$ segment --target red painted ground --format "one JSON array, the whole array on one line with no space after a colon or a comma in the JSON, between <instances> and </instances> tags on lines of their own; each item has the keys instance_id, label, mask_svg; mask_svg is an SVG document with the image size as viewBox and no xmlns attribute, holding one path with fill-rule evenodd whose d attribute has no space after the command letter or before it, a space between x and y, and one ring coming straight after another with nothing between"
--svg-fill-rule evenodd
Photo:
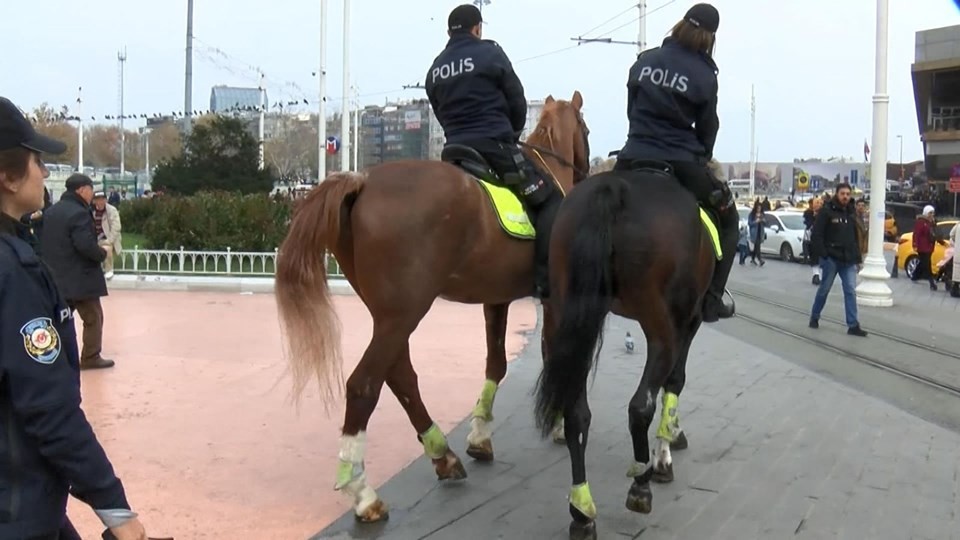
<instances>
[{"instance_id":1,"label":"red painted ground","mask_svg":"<svg viewBox=\"0 0 960 540\"><path fill-rule=\"evenodd\" d=\"M171 535L180 540L237 538L292 539L309 537L349 508L349 502L332 490L342 406L325 417L314 395L306 398L299 418L287 401L290 385L283 373L279 327L273 295L115 291L104 301L105 318L104 355L118 361L115 369L82 373L84 408L151 536ZM483 382L485 348L482 308L438 301L410 341L424 400L437 423L447 432L470 412ZM367 472L373 484L378 485L423 453L410 424L386 386L368 433ZM343 325L345 368L349 374L368 342L372 325L366 310L355 296L338 296L336 301ZM533 302L523 301L513 305L507 339L508 356L516 355L525 343L520 333L535 327L536 311ZM69 514L84 538L99 538L100 524L88 507L71 499ZM454 448L463 456L465 441L453 441Z\"/></svg>"}]
</instances>

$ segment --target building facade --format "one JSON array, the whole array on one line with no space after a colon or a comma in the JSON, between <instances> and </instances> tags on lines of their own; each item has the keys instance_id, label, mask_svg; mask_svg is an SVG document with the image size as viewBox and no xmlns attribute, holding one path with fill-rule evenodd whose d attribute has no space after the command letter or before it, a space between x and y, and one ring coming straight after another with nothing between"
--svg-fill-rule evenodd
<instances>
[{"instance_id":1,"label":"building facade","mask_svg":"<svg viewBox=\"0 0 960 540\"><path fill-rule=\"evenodd\" d=\"M210 112L215 113L244 112L255 112L261 105L261 91L257 88L232 87L224 85L218 85L211 88L210 103ZM264 103L269 103L266 94L264 90Z\"/></svg>"},{"instance_id":2,"label":"building facade","mask_svg":"<svg viewBox=\"0 0 960 540\"><path fill-rule=\"evenodd\" d=\"M929 181L940 184L960 175L960 25L916 32L915 62L911 68L920 137L923 143L925 168Z\"/></svg>"}]
</instances>

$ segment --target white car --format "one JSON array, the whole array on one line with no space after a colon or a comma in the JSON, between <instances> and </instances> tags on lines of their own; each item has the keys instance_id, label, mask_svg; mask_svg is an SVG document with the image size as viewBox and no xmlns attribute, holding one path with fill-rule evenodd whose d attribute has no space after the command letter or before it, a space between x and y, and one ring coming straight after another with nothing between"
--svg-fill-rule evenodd
<instances>
[{"instance_id":1,"label":"white car","mask_svg":"<svg viewBox=\"0 0 960 540\"><path fill-rule=\"evenodd\" d=\"M778 255L782 261L795 261L802 255L802 244L805 229L802 212L786 210L768 212L764 214L766 239L761 246L761 253Z\"/></svg>"}]
</instances>

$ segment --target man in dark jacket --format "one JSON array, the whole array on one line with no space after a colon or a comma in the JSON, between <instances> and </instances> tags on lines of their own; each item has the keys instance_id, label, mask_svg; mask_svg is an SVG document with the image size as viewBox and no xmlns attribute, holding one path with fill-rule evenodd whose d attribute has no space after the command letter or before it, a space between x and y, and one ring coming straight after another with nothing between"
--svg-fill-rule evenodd
<instances>
[{"instance_id":1,"label":"man in dark jacket","mask_svg":"<svg viewBox=\"0 0 960 540\"><path fill-rule=\"evenodd\" d=\"M100 298L107 295L106 281L100 266L106 256L105 248L98 245L90 204L94 195L93 182L89 177L78 173L70 176L65 183L66 190L59 201L45 213L40 243L43 247L41 256L50 269L58 287L71 308L77 311L83 321L83 344L80 361L80 369L96 369L113 367L114 361L101 357L103 325L104 318Z\"/></svg>"},{"instance_id":2,"label":"man in dark jacket","mask_svg":"<svg viewBox=\"0 0 960 540\"><path fill-rule=\"evenodd\" d=\"M839 274L843 290L846 321L849 335L864 337L868 334L861 329L858 319L855 288L858 266L863 262L857 236L857 218L854 206L851 202L852 190L850 184L842 183L836 186L835 195L829 202L825 203L817 215L811 235L811 247L814 257L819 258L822 274L821 282L817 291L809 323L810 328L819 328L819 319L835 279Z\"/></svg>"},{"instance_id":3,"label":"man in dark jacket","mask_svg":"<svg viewBox=\"0 0 960 540\"><path fill-rule=\"evenodd\" d=\"M562 201L562 195L550 179L545 178L523 155L517 144L526 122L527 105L523 87L507 56L496 42L482 39L482 15L476 6L465 4L453 9L448 18L448 44L434 61L426 77L425 88L434 113L444 130L447 144L465 145L477 151L500 178L521 200L536 230L534 295L542 299L548 292L547 260L550 235L556 211Z\"/></svg>"}]
</instances>

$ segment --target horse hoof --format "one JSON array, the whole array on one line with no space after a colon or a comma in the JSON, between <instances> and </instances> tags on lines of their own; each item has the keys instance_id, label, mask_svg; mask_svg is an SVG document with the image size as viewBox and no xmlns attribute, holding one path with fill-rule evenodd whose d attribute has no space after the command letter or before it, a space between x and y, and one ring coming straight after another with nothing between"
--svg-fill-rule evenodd
<instances>
[{"instance_id":1,"label":"horse hoof","mask_svg":"<svg viewBox=\"0 0 960 540\"><path fill-rule=\"evenodd\" d=\"M570 540L595 540L598 538L596 530L596 522L591 520L591 521L583 523L575 520L573 520L569 527L569 536Z\"/></svg>"},{"instance_id":2,"label":"horse hoof","mask_svg":"<svg viewBox=\"0 0 960 540\"><path fill-rule=\"evenodd\" d=\"M362 523L373 523L389 519L389 515L387 506L383 501L379 499L369 507L361 514L355 514L356 521Z\"/></svg>"},{"instance_id":3,"label":"horse hoof","mask_svg":"<svg viewBox=\"0 0 960 540\"><path fill-rule=\"evenodd\" d=\"M488 439L479 444L480 445L469 444L466 451L467 455L478 461L485 462L489 462L494 460L494 454L492 445L492 441Z\"/></svg>"},{"instance_id":4,"label":"horse hoof","mask_svg":"<svg viewBox=\"0 0 960 540\"><path fill-rule=\"evenodd\" d=\"M670 443L670 450L683 450L688 448L688 441L685 435L685 432L681 431L674 441Z\"/></svg>"},{"instance_id":5,"label":"horse hoof","mask_svg":"<svg viewBox=\"0 0 960 540\"><path fill-rule=\"evenodd\" d=\"M443 457L433 460L436 472L439 480L461 480L467 478L467 473L460 459L449 448Z\"/></svg>"},{"instance_id":6,"label":"horse hoof","mask_svg":"<svg viewBox=\"0 0 960 540\"><path fill-rule=\"evenodd\" d=\"M654 467L651 480L656 483L664 484L674 482L674 476L672 464L659 464Z\"/></svg>"},{"instance_id":7,"label":"horse hoof","mask_svg":"<svg viewBox=\"0 0 960 540\"><path fill-rule=\"evenodd\" d=\"M638 485L635 481L631 486L626 501L626 508L631 511L644 514L649 514L652 510L652 493L648 484Z\"/></svg>"}]
</instances>

